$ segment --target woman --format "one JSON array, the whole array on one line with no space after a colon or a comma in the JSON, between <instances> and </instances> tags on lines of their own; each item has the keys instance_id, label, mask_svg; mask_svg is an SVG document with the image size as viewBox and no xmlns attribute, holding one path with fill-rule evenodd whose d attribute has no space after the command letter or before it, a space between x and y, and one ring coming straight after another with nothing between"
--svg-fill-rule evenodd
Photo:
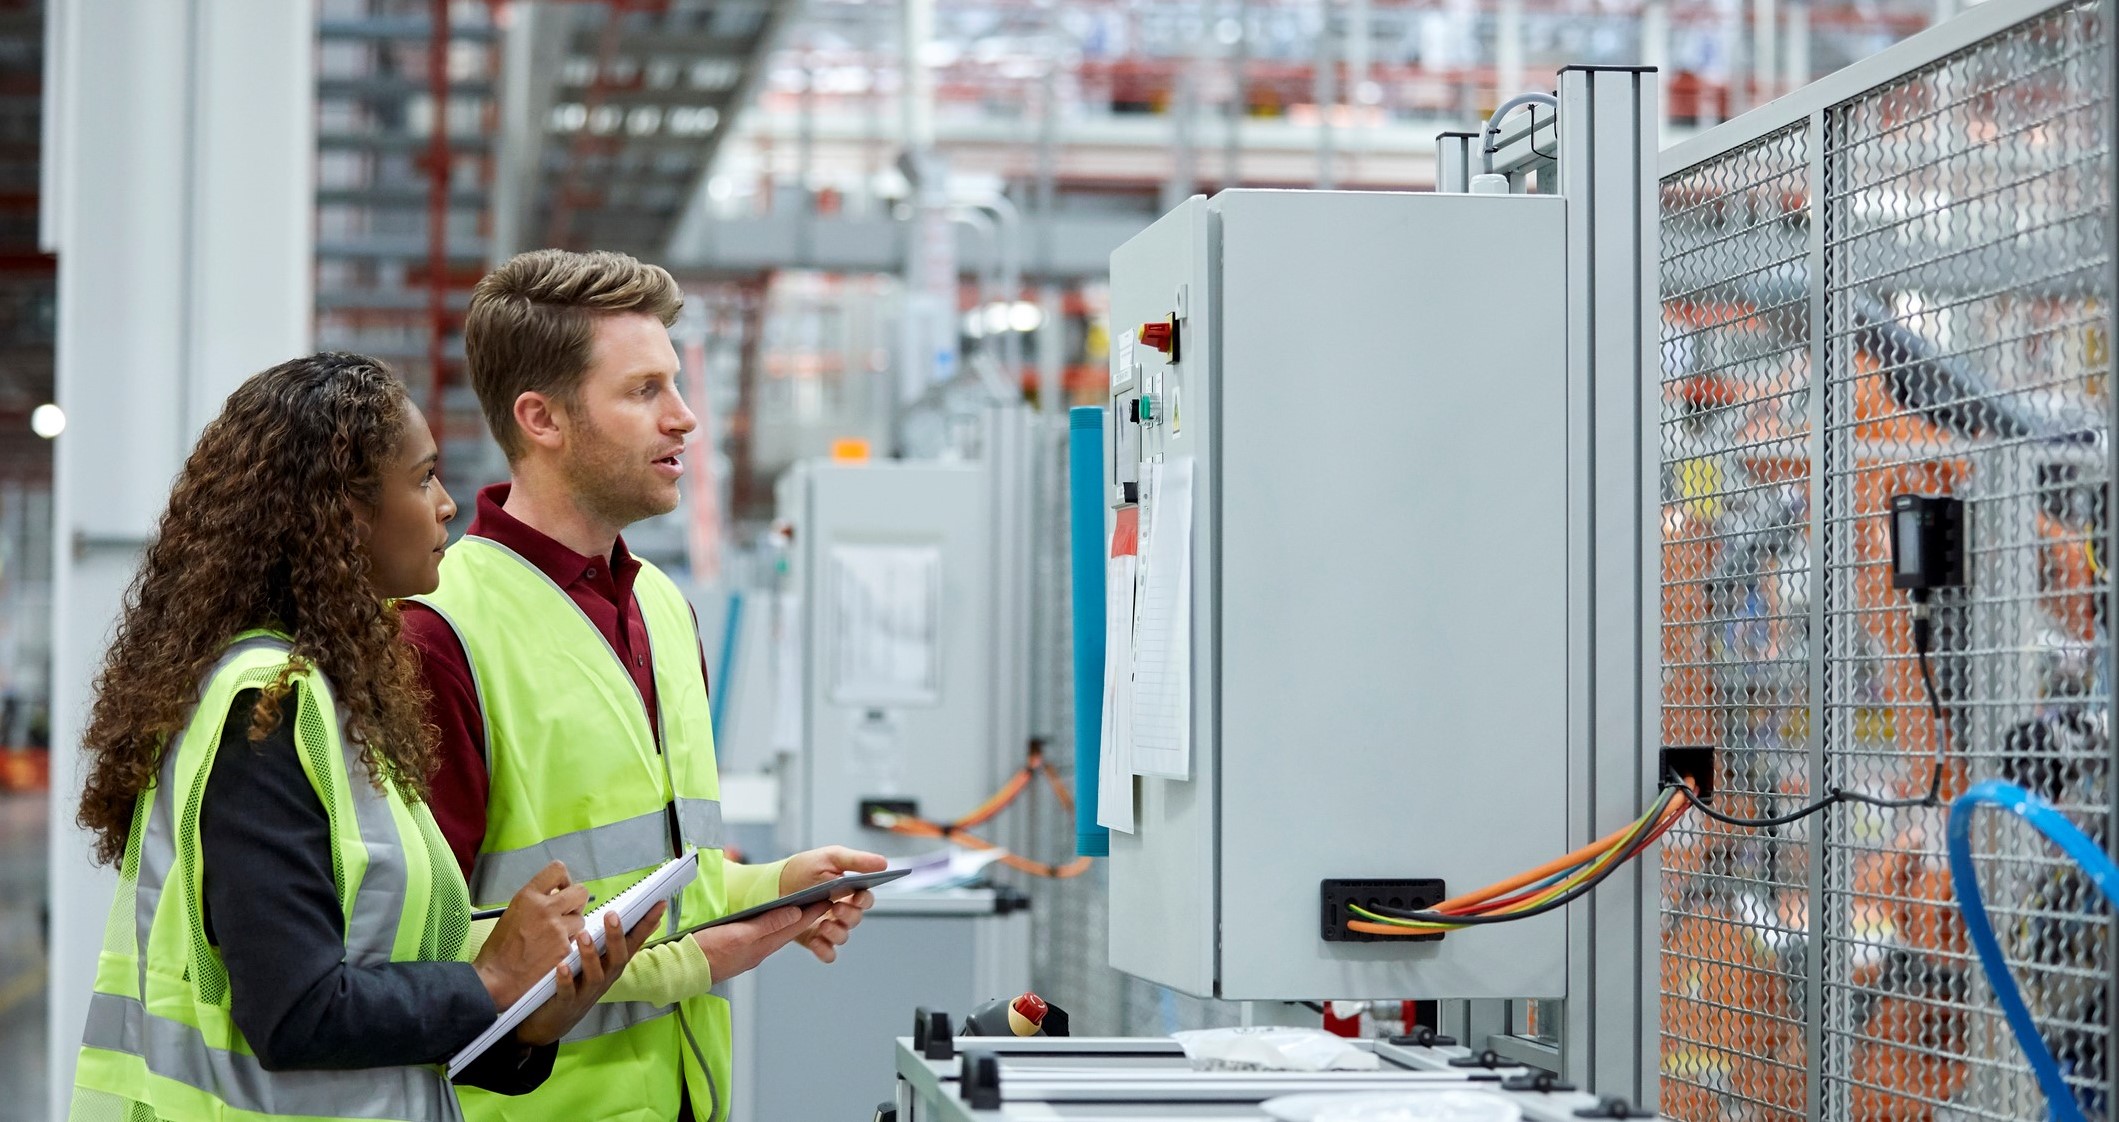
<instances>
[{"instance_id":1,"label":"woman","mask_svg":"<svg viewBox=\"0 0 2119 1122\"><path fill-rule=\"evenodd\" d=\"M593 1004L652 930L660 909L625 937L610 918L602 956L581 927L585 893L556 861L521 890L473 956L467 888L423 801L434 754L411 650L400 642L395 598L433 591L454 505L435 475L436 443L399 382L374 359L322 353L280 365L246 381L203 433L182 473L133 587L99 680L85 740L89 770L79 821L97 836L97 858L122 870L84 1037L73 1113L76 1119L346 1118L416 1120L459 1118L454 1092L437 1067L578 946L583 953L578 977L560 965L559 994L458 1078L470 1085L516 1094L542 1083L560 1038Z\"/></svg>"}]
</instances>

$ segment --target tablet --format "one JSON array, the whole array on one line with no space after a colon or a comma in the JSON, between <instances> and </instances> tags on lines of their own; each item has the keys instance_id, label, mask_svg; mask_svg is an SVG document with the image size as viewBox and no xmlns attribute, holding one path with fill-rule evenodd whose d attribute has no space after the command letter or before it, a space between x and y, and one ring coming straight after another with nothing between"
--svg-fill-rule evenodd
<instances>
[{"instance_id":1,"label":"tablet","mask_svg":"<svg viewBox=\"0 0 2119 1122\"><path fill-rule=\"evenodd\" d=\"M669 941L709 928L750 919L777 909L792 906L805 908L829 900L834 901L898 879L909 874L912 869L900 868L873 873L851 874L821 883L758 906L689 926L657 942Z\"/></svg>"}]
</instances>

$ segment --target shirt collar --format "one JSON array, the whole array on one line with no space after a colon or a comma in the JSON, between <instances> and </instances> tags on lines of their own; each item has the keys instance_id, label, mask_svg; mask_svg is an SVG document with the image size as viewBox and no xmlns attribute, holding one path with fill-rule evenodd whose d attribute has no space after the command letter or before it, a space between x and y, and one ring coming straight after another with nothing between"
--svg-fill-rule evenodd
<instances>
[{"instance_id":1,"label":"shirt collar","mask_svg":"<svg viewBox=\"0 0 2119 1122\"><path fill-rule=\"evenodd\" d=\"M507 513L503 508L512 487L509 482L488 485L478 492L474 517L466 533L493 541L510 549L529 562L562 588L568 588L588 575L591 567L601 571L606 567L604 558L581 554ZM620 536L616 541L608 564L610 579L622 586L630 586L630 579L640 566Z\"/></svg>"}]
</instances>

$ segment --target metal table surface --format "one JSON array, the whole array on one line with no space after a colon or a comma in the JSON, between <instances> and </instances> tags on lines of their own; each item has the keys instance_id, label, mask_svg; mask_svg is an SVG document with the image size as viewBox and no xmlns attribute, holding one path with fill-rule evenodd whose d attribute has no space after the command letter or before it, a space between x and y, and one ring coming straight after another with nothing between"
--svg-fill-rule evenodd
<instances>
[{"instance_id":1,"label":"metal table surface","mask_svg":"<svg viewBox=\"0 0 2119 1122\"><path fill-rule=\"evenodd\" d=\"M896 1040L898 1122L1135 1122L1148 1119L1183 1119L1195 1122L1258 1122L1269 1118L1259 1104L1279 1096L1325 1092L1396 1091L1428 1088L1484 1089L1506 1097L1520 1109L1526 1122L1577 1122L1577 1110L1597 1105L1596 1096L1577 1092L1505 1091L1499 1081L1531 1072L1529 1068L1465 1069L1451 1066L1450 1060L1470 1055L1467 1049L1410 1047L1363 1041L1384 1062L1381 1071L1365 1072L1281 1073L1192 1071L1176 1041L1166 1038L957 1038L951 1059L928 1060L904 1037ZM992 1053L999 1067L1001 1104L995 1109L973 1110L960 1092L962 1062L967 1051Z\"/></svg>"}]
</instances>

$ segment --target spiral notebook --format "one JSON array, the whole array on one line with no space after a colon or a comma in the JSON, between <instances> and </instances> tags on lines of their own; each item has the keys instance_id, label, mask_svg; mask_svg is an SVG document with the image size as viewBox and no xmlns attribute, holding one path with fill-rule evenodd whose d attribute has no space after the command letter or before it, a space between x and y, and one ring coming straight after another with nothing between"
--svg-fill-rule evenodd
<instances>
[{"instance_id":1,"label":"spiral notebook","mask_svg":"<svg viewBox=\"0 0 2119 1122\"><path fill-rule=\"evenodd\" d=\"M672 898L698 875L696 851L667 862L584 917L586 928L599 952L605 948L604 916L614 912L620 916L620 930L629 932L655 904ZM466 1066L508 1034L557 992L558 972L556 968L500 1014L495 1023L459 1051L450 1059L446 1073L453 1080ZM581 965L578 946L570 949L565 962L577 976Z\"/></svg>"}]
</instances>

